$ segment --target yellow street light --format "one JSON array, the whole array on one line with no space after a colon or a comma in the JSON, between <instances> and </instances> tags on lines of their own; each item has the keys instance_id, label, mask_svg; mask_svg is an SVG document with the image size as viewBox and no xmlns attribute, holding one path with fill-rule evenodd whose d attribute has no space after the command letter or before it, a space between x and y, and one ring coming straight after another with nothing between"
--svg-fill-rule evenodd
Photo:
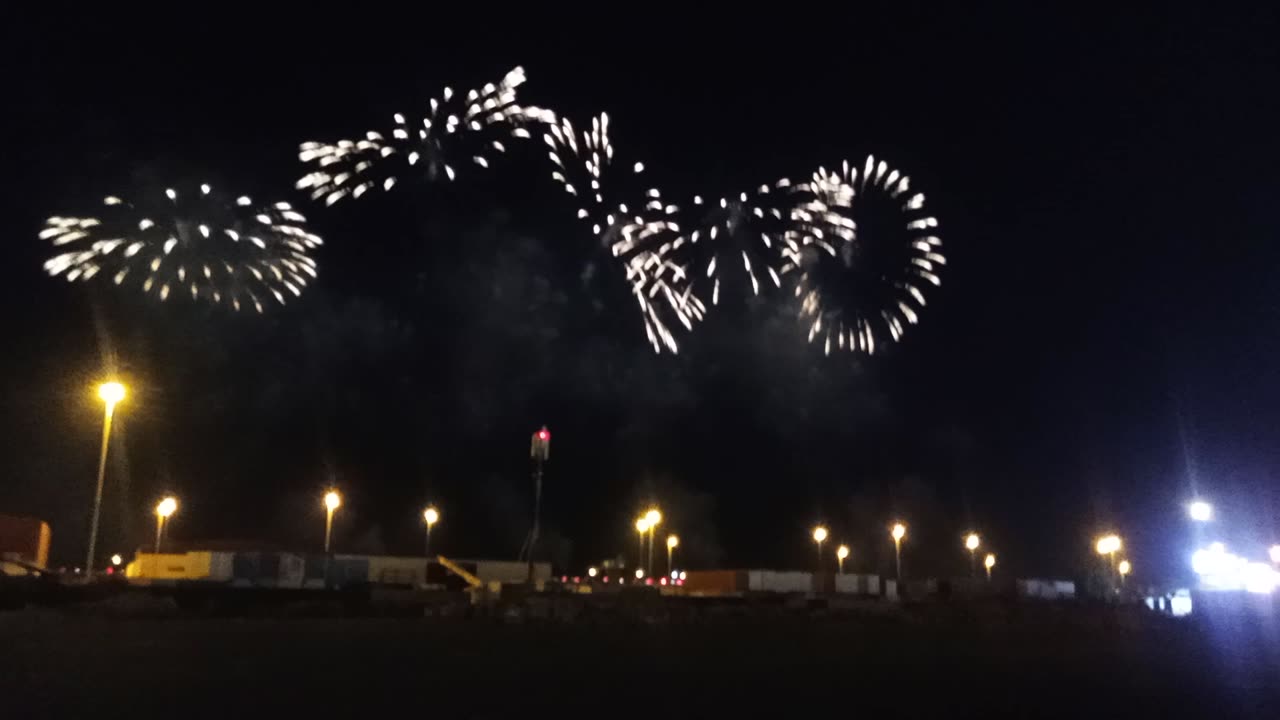
<instances>
[{"instance_id":1,"label":"yellow street light","mask_svg":"<svg viewBox=\"0 0 1280 720\"><path fill-rule=\"evenodd\" d=\"M662 514L658 509L652 508L645 513L645 519L651 528L655 527L661 523L662 519Z\"/></svg>"},{"instance_id":2,"label":"yellow street light","mask_svg":"<svg viewBox=\"0 0 1280 720\"><path fill-rule=\"evenodd\" d=\"M821 571L822 565L821 556L822 558L822 543L828 538L828 530L823 526L819 525L814 528L812 532L812 536L817 546L818 562L818 570Z\"/></svg>"},{"instance_id":3,"label":"yellow street light","mask_svg":"<svg viewBox=\"0 0 1280 720\"><path fill-rule=\"evenodd\" d=\"M675 549L679 544L679 537L673 534L669 534L666 541L667 553L667 572L670 573L673 568L673 554Z\"/></svg>"},{"instance_id":4,"label":"yellow street light","mask_svg":"<svg viewBox=\"0 0 1280 720\"><path fill-rule=\"evenodd\" d=\"M653 566L653 557L654 535L656 528L662 521L662 513L656 508L651 508L645 513L644 518L648 527L648 550L647 561L645 565L647 573L652 574Z\"/></svg>"},{"instance_id":5,"label":"yellow street light","mask_svg":"<svg viewBox=\"0 0 1280 720\"><path fill-rule=\"evenodd\" d=\"M1118 570L1122 584L1126 576L1131 573L1132 567L1131 562L1126 559L1119 562Z\"/></svg>"},{"instance_id":6,"label":"yellow street light","mask_svg":"<svg viewBox=\"0 0 1280 720\"><path fill-rule=\"evenodd\" d=\"M976 577L976 552L981 543L980 537L976 532L971 532L965 537L964 544L970 555L971 563L971 577Z\"/></svg>"},{"instance_id":7,"label":"yellow street light","mask_svg":"<svg viewBox=\"0 0 1280 720\"><path fill-rule=\"evenodd\" d=\"M637 560L637 567L642 566L645 562L645 540L650 528L650 524L645 515L641 515L635 522L635 527L639 536L639 548Z\"/></svg>"},{"instance_id":8,"label":"yellow street light","mask_svg":"<svg viewBox=\"0 0 1280 720\"><path fill-rule=\"evenodd\" d=\"M439 521L440 517L439 511L433 506L428 506L423 512L423 516L426 528L425 550L425 554L428 559L430 558L430 548L431 532L434 525Z\"/></svg>"},{"instance_id":9,"label":"yellow street light","mask_svg":"<svg viewBox=\"0 0 1280 720\"><path fill-rule=\"evenodd\" d=\"M840 545L837 549L836 554L838 565L838 573L843 575L843 564L845 560L849 555L850 551L847 545Z\"/></svg>"},{"instance_id":10,"label":"yellow street light","mask_svg":"<svg viewBox=\"0 0 1280 720\"><path fill-rule=\"evenodd\" d=\"M896 573L895 578L899 583L901 580L901 544L906 535L907 529L906 524L897 521L891 528L891 536L895 545L895 561Z\"/></svg>"},{"instance_id":11,"label":"yellow street light","mask_svg":"<svg viewBox=\"0 0 1280 720\"><path fill-rule=\"evenodd\" d=\"M332 521L335 511L342 505L342 497L336 489L330 489L324 496L324 504L326 508L326 521L324 551L326 555L330 553Z\"/></svg>"},{"instance_id":12,"label":"yellow street light","mask_svg":"<svg viewBox=\"0 0 1280 720\"><path fill-rule=\"evenodd\" d=\"M155 543L155 554L161 553L163 533L168 520L176 511L178 506L176 498L172 496L167 496L158 503L155 508L155 512L157 519L157 527Z\"/></svg>"},{"instance_id":13,"label":"yellow street light","mask_svg":"<svg viewBox=\"0 0 1280 720\"><path fill-rule=\"evenodd\" d=\"M98 395L105 405L103 428L96 488L95 492L86 562L86 577L92 577L105 473L105 468L115 406L126 397L126 388L122 383L112 381L98 385Z\"/></svg>"},{"instance_id":14,"label":"yellow street light","mask_svg":"<svg viewBox=\"0 0 1280 720\"><path fill-rule=\"evenodd\" d=\"M996 556L989 552L984 559L984 565L986 572L988 582L990 582L992 574L992 570L996 564Z\"/></svg>"}]
</instances>

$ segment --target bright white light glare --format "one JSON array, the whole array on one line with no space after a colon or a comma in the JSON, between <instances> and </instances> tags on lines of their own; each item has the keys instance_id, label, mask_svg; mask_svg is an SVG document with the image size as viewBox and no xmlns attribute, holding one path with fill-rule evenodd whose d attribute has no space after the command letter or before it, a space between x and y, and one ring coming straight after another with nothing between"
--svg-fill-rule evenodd
<instances>
[{"instance_id":1,"label":"bright white light glare","mask_svg":"<svg viewBox=\"0 0 1280 720\"><path fill-rule=\"evenodd\" d=\"M675 580L680 578L679 577L680 573L678 571L672 570L670 574L671 579Z\"/></svg>"},{"instance_id":2,"label":"bright white light glare","mask_svg":"<svg viewBox=\"0 0 1280 720\"><path fill-rule=\"evenodd\" d=\"M1213 510L1212 505L1207 502L1201 500L1197 500L1188 505L1188 513L1191 519L1197 522L1207 522L1211 520L1213 515Z\"/></svg>"},{"instance_id":3,"label":"bright white light glare","mask_svg":"<svg viewBox=\"0 0 1280 720\"><path fill-rule=\"evenodd\" d=\"M588 576L592 578L597 577L598 573L598 569L595 567L588 567Z\"/></svg>"},{"instance_id":4,"label":"bright white light glare","mask_svg":"<svg viewBox=\"0 0 1280 720\"><path fill-rule=\"evenodd\" d=\"M1265 562L1252 562L1228 552L1222 543L1212 543L1209 547L1195 552L1192 557L1192 568L1200 577L1202 589L1224 591L1244 591L1257 594L1272 594L1280 583L1280 573Z\"/></svg>"},{"instance_id":5,"label":"bright white light glare","mask_svg":"<svg viewBox=\"0 0 1280 720\"><path fill-rule=\"evenodd\" d=\"M638 579L643 579L645 575L644 569L637 568L635 571L635 577Z\"/></svg>"},{"instance_id":6,"label":"bright white light glare","mask_svg":"<svg viewBox=\"0 0 1280 720\"><path fill-rule=\"evenodd\" d=\"M1280 564L1280 545L1273 545L1269 550L1269 556L1272 563Z\"/></svg>"},{"instance_id":7,"label":"bright white light glare","mask_svg":"<svg viewBox=\"0 0 1280 720\"><path fill-rule=\"evenodd\" d=\"M679 576L679 580L682 582L686 580L687 578L687 572L685 571L680 571Z\"/></svg>"}]
</instances>

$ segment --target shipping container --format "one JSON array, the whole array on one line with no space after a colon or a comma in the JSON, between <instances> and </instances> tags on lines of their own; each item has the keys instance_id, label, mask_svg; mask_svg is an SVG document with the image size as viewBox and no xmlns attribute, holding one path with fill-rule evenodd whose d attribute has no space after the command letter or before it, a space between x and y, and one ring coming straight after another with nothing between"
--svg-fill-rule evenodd
<instances>
[{"instance_id":1,"label":"shipping container","mask_svg":"<svg viewBox=\"0 0 1280 720\"><path fill-rule=\"evenodd\" d=\"M812 592L814 585L813 573L794 571L750 570L746 572L748 590L756 592L804 593Z\"/></svg>"},{"instance_id":2,"label":"shipping container","mask_svg":"<svg viewBox=\"0 0 1280 720\"><path fill-rule=\"evenodd\" d=\"M231 574L229 553L214 553L201 551L184 553L138 553L126 567L125 576L130 579L161 580L228 580Z\"/></svg>"},{"instance_id":3,"label":"shipping container","mask_svg":"<svg viewBox=\"0 0 1280 720\"><path fill-rule=\"evenodd\" d=\"M837 574L835 578L835 592L839 593L874 596L878 596L880 592L880 579L879 575L861 574Z\"/></svg>"},{"instance_id":4,"label":"shipping container","mask_svg":"<svg viewBox=\"0 0 1280 720\"><path fill-rule=\"evenodd\" d=\"M696 595L725 595L745 592L747 588L746 571L726 570L698 570L688 571L683 587L686 593Z\"/></svg>"},{"instance_id":5,"label":"shipping container","mask_svg":"<svg viewBox=\"0 0 1280 720\"><path fill-rule=\"evenodd\" d=\"M45 522L35 518L5 515L0 515L0 560L11 559L43 569L47 567L49 548L51 540L50 526ZM18 574L20 569L16 566L0 566L0 572Z\"/></svg>"}]
</instances>

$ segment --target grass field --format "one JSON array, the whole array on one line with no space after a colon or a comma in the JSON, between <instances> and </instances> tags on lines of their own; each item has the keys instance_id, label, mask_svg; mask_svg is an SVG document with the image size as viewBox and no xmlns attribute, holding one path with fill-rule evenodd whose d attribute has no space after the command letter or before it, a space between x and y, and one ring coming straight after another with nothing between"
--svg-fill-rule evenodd
<instances>
[{"instance_id":1,"label":"grass field","mask_svg":"<svg viewBox=\"0 0 1280 720\"><path fill-rule=\"evenodd\" d=\"M428 621L417 619L349 619L117 618L25 611L0 615L0 673L2 717L250 717L267 710L290 717L369 717L373 714L499 718L531 708L568 717L1031 717L1280 717L1280 650L1273 627L1254 629L1111 613L1089 616L1020 618L916 614L884 618L738 620L647 626L617 624L505 625L492 621Z\"/></svg>"}]
</instances>

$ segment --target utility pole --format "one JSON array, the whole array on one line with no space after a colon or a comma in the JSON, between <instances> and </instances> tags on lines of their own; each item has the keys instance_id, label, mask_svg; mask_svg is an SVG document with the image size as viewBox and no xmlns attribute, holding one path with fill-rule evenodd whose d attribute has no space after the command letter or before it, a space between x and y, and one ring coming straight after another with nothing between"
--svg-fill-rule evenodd
<instances>
[{"instance_id":1,"label":"utility pole","mask_svg":"<svg viewBox=\"0 0 1280 720\"><path fill-rule=\"evenodd\" d=\"M534 506L533 521L528 548L527 571L527 581L532 587L535 579L535 553L540 534L540 511L542 490L543 468L543 463L549 459L550 435L549 429L545 425L533 434L531 439L530 456L534 463L533 477L534 483Z\"/></svg>"}]
</instances>

